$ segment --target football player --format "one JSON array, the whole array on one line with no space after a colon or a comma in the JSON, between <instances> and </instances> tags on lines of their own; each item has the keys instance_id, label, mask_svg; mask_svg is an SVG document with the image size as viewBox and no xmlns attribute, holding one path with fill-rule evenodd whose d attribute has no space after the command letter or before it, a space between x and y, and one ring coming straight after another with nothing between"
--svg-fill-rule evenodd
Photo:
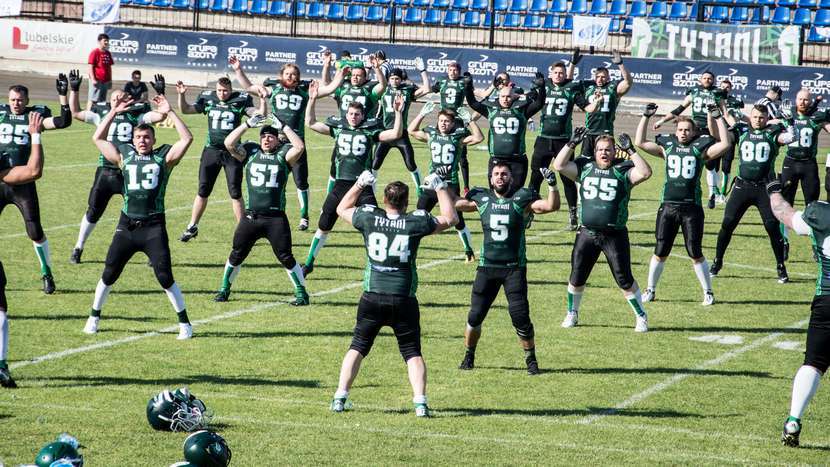
<instances>
[{"instance_id":1,"label":"football player","mask_svg":"<svg viewBox=\"0 0 830 467\"><path fill-rule=\"evenodd\" d=\"M590 160L595 157L594 144L598 135L613 135L616 110L622 97L629 92L633 84L633 78L625 66L620 52L615 49L612 53L612 63L618 66L622 80L611 80L609 70L604 67L599 67L594 70L593 80L585 80L581 81L583 96L587 103L584 109L586 113L586 126L588 130L587 137L582 141L581 154Z\"/></svg>"},{"instance_id":2,"label":"football player","mask_svg":"<svg viewBox=\"0 0 830 467\"><path fill-rule=\"evenodd\" d=\"M731 114L738 120L743 119L743 115L744 101L731 94L733 86L729 79L724 78L721 82L720 87L725 93L724 107L726 112ZM725 196L728 195L730 187L729 185L731 169L734 158L735 150L734 140L732 145L720 159L721 170L722 176L720 184L721 201L725 202Z\"/></svg>"},{"instance_id":3,"label":"football player","mask_svg":"<svg viewBox=\"0 0 830 467\"><path fill-rule=\"evenodd\" d=\"M781 182L784 188L782 194L789 204L793 206L800 181L806 206L819 198L821 189L816 158L817 156L819 135L822 130L830 132L830 119L826 112L814 113L812 93L807 89L802 89L797 94L795 104L795 113L784 120L785 125L794 127L795 140L788 145L781 172Z\"/></svg>"},{"instance_id":4,"label":"football player","mask_svg":"<svg viewBox=\"0 0 830 467\"><path fill-rule=\"evenodd\" d=\"M431 87L431 91L439 95L440 110L451 110L458 114L458 110L463 107L465 82L462 78L461 67L458 62L452 62L447 65L447 75L436 80ZM461 176L462 187L465 193L469 190L470 185L469 176L469 164L467 156L467 147L464 146L459 156L459 168Z\"/></svg>"}]
</instances>

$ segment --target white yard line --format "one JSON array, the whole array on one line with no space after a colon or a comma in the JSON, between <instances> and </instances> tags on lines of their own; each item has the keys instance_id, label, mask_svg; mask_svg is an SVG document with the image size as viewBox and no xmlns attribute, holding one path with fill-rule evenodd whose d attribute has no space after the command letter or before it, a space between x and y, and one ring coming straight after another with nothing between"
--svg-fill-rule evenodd
<instances>
[{"instance_id":1,"label":"white yard line","mask_svg":"<svg viewBox=\"0 0 830 467\"><path fill-rule=\"evenodd\" d=\"M723 262L724 266L729 266L738 268L769 272L777 274L777 269L769 268L758 266L754 266L728 262ZM803 277L815 278L817 276L813 273L792 272L788 271L788 274ZM669 256L689 260L690 258L686 255L675 253L670 253ZM649 247L638 245L630 245L634 248L644 250L653 251L654 247Z\"/></svg>"}]
</instances>

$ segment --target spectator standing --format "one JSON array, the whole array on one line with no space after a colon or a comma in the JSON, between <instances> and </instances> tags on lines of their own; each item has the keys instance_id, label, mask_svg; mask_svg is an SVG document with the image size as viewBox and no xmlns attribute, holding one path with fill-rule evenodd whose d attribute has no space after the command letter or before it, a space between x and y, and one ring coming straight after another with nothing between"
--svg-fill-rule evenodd
<instances>
[{"instance_id":1,"label":"spectator standing","mask_svg":"<svg viewBox=\"0 0 830 467\"><path fill-rule=\"evenodd\" d=\"M114 62L113 58L109 50L109 36L103 33L98 35L98 47L91 52L88 59L89 69L89 90L86 110L91 110L93 103L107 102L107 92L112 86L112 66Z\"/></svg>"}]
</instances>

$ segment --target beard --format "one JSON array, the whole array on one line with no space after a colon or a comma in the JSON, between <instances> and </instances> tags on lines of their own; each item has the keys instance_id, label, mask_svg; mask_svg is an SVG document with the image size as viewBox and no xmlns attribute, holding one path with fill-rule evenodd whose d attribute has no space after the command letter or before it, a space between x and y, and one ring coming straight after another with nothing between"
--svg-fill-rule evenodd
<instances>
[{"instance_id":1,"label":"beard","mask_svg":"<svg viewBox=\"0 0 830 467\"><path fill-rule=\"evenodd\" d=\"M497 194L501 195L505 195L508 191L510 186L508 183L506 183L500 187L494 185L494 190Z\"/></svg>"}]
</instances>

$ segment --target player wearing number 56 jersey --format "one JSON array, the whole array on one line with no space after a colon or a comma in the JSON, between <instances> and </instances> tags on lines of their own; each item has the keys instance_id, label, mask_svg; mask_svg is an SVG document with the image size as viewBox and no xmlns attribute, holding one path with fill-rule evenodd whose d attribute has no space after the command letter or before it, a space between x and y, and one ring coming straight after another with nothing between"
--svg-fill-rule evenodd
<instances>
[{"instance_id":1,"label":"player wearing number 56 jersey","mask_svg":"<svg viewBox=\"0 0 830 467\"><path fill-rule=\"evenodd\" d=\"M635 314L635 331L645 333L648 329L647 316L642 304L640 290L631 271L629 236L626 226L628 218L628 205L633 187L647 180L652 174L650 166L633 148L628 135L620 134L621 148L628 153L629 160L618 159L614 138L608 135L599 136L595 142L595 156L591 158L580 157L570 161L574 148L585 136L586 128L577 128L569 142L559 153L553 163L554 169L578 183L580 200L579 213L580 226L575 239L571 259L571 269L567 293L568 310L561 327L577 326L579 307L587 280L600 254L604 253L617 284Z\"/></svg>"},{"instance_id":2,"label":"player wearing number 56 jersey","mask_svg":"<svg viewBox=\"0 0 830 467\"><path fill-rule=\"evenodd\" d=\"M242 263L258 239L266 238L279 262L283 265L294 287L295 299L291 305L307 305L309 301L302 272L292 253L290 228L285 212L285 186L292 165L298 162L304 151L304 143L293 129L276 118L271 119L272 126L263 126L260 132L260 143L250 142L238 144L241 137L247 129L265 121L265 117L257 115L250 118L231 133L224 142L230 154L244 163L247 194L245 201L245 214L238 224L233 239L233 247L226 264L220 289L214 300L221 302L227 301L232 283L239 272ZM280 141L280 128L288 142Z\"/></svg>"},{"instance_id":3,"label":"player wearing number 56 jersey","mask_svg":"<svg viewBox=\"0 0 830 467\"><path fill-rule=\"evenodd\" d=\"M217 81L214 91L203 91L194 104L189 104L186 100L187 87L180 81L176 85L179 109L183 114L193 114L200 113L207 116L208 124L208 136L200 159L198 192L194 200L190 222L180 238L185 243L198 235L198 224L207 206L208 200L220 171L224 168L228 189L235 218L237 223L243 214L242 197L242 164L230 155L224 146L224 138L246 118L256 113L252 98L247 92L234 92L229 78L223 77Z\"/></svg>"},{"instance_id":4,"label":"player wearing number 56 jersey","mask_svg":"<svg viewBox=\"0 0 830 467\"><path fill-rule=\"evenodd\" d=\"M703 290L703 305L710 305L714 303L709 267L702 252L702 240L704 229L704 213L701 201L700 178L706 162L718 158L733 146L728 136L726 125L718 107L713 104L710 118L717 116L717 134L724 137L719 141L708 135L699 134L695 122L685 117L678 118L675 135L657 135L655 142L647 141L648 121L657 109L657 104L648 104L637 128L635 143L637 147L650 154L665 159L665 180L661 196L661 204L658 210L655 230L656 244L650 263L647 287L642 300L648 302L655 299L656 287L679 229L682 229L686 250L693 263L693 268Z\"/></svg>"},{"instance_id":5,"label":"player wearing number 56 jersey","mask_svg":"<svg viewBox=\"0 0 830 467\"><path fill-rule=\"evenodd\" d=\"M416 294L418 283L416 260L421 239L426 236L442 232L457 222L451 196L438 174L431 174L424 179L425 189L436 191L442 215L434 217L422 209L407 214L409 188L400 180L385 186L382 209L372 205L357 206L363 190L374 183L374 175L365 170L343 196L337 207L337 214L363 234L367 260L363 284L363 294L360 299L351 345L342 362L338 386L331 404L331 411L342 412L348 407L347 398L362 361L369 353L381 328L385 326L391 327L397 339L399 350L406 363L417 417L429 417L426 393L426 368L421 351L420 313Z\"/></svg>"},{"instance_id":6,"label":"player wearing number 56 jersey","mask_svg":"<svg viewBox=\"0 0 830 467\"><path fill-rule=\"evenodd\" d=\"M118 114L128 111L130 104L126 101L120 101L105 117L94 133L93 140L103 156L111 163L121 168L124 184L124 203L121 216L108 252L103 273L97 285L90 314L83 331L88 334L97 333L102 308L113 285L119 277L128 261L137 252L144 252L149 258L158 282L165 291L178 316L179 328L178 339L189 339L192 335L192 328L188 319L182 294L173 277L165 217L164 199L171 172L185 154L193 139L191 133L178 115L170 109L169 104L163 94L153 98L160 112L168 115L174 124L179 138L173 145L166 144L153 148L156 141L154 128L147 124L140 124L134 130L132 144L115 145L107 140L109 128Z\"/></svg>"},{"instance_id":7,"label":"player wearing number 56 jersey","mask_svg":"<svg viewBox=\"0 0 830 467\"><path fill-rule=\"evenodd\" d=\"M764 227L767 232L776 261L779 284L788 282L788 276L785 264L784 240L781 233L778 222L772 212L764 187L767 182L775 177L775 162L780 146L791 143L795 138L792 129L785 131L781 125L768 125L769 115L766 107L762 105L754 105L749 118L750 124L742 122L737 123L732 127L733 136L737 141L737 149L740 161L736 181L726 204L722 224L718 234L716 256L710 268L711 275L716 276L723 267L723 259L735 229L749 207L755 206L759 211Z\"/></svg>"}]
</instances>

